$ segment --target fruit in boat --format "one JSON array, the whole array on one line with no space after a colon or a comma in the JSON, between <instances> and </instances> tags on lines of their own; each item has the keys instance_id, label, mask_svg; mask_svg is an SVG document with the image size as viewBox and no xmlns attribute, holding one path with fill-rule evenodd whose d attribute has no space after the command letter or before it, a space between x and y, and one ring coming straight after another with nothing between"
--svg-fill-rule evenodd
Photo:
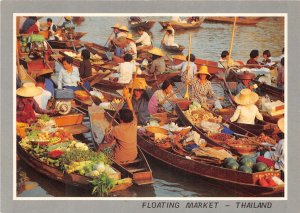
<instances>
[{"instance_id":1,"label":"fruit in boat","mask_svg":"<svg viewBox=\"0 0 300 213\"><path fill-rule=\"evenodd\" d=\"M252 170L249 166L243 165L239 167L239 171L241 171L247 173L252 173Z\"/></svg>"},{"instance_id":2,"label":"fruit in boat","mask_svg":"<svg viewBox=\"0 0 300 213\"><path fill-rule=\"evenodd\" d=\"M260 172L264 171L268 168L267 165L261 162L257 162L259 163L256 163L253 167L255 171Z\"/></svg>"},{"instance_id":3,"label":"fruit in boat","mask_svg":"<svg viewBox=\"0 0 300 213\"><path fill-rule=\"evenodd\" d=\"M230 162L236 162L236 159L232 158L225 158L224 161L224 165L228 164Z\"/></svg>"},{"instance_id":4,"label":"fruit in boat","mask_svg":"<svg viewBox=\"0 0 300 213\"><path fill-rule=\"evenodd\" d=\"M251 168L253 167L254 163L251 158L244 158L241 160L240 161L241 164Z\"/></svg>"},{"instance_id":5,"label":"fruit in boat","mask_svg":"<svg viewBox=\"0 0 300 213\"><path fill-rule=\"evenodd\" d=\"M230 169L237 170L239 168L239 164L236 162L232 161L232 162L227 163L225 167Z\"/></svg>"}]
</instances>

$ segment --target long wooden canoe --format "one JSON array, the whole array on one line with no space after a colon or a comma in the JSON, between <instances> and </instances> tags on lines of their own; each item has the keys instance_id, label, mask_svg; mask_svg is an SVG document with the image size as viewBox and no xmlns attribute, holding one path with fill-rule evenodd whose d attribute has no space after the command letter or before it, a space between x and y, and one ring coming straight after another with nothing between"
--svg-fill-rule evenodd
<instances>
[{"instance_id":1,"label":"long wooden canoe","mask_svg":"<svg viewBox=\"0 0 300 213\"><path fill-rule=\"evenodd\" d=\"M85 47L87 49L92 53L94 54L98 54L100 56L104 59L107 60L108 58L106 52L109 52L110 50L109 48L95 43L89 42L82 42L82 43Z\"/></svg>"},{"instance_id":2,"label":"long wooden canoe","mask_svg":"<svg viewBox=\"0 0 300 213\"><path fill-rule=\"evenodd\" d=\"M80 40L80 38L81 38L87 34L87 32L75 32L71 33L66 33L65 36L69 39L76 40Z\"/></svg>"},{"instance_id":3,"label":"long wooden canoe","mask_svg":"<svg viewBox=\"0 0 300 213\"><path fill-rule=\"evenodd\" d=\"M265 17L237 17L236 24L241 25L255 25L259 22L265 19ZM234 17L206 17L205 20L205 22L210 22L225 23L232 24L234 21Z\"/></svg>"},{"instance_id":4,"label":"long wooden canoe","mask_svg":"<svg viewBox=\"0 0 300 213\"><path fill-rule=\"evenodd\" d=\"M181 30L192 29L199 28L204 21L205 19L203 16L198 22L186 23L182 23L171 21L169 21L159 22L162 27L165 28L169 25L170 25L176 30Z\"/></svg>"},{"instance_id":5,"label":"long wooden canoe","mask_svg":"<svg viewBox=\"0 0 300 213\"><path fill-rule=\"evenodd\" d=\"M68 41L70 40L64 41L49 40L46 42L48 42L52 49L73 49L75 48L76 50L82 48L82 46L79 40Z\"/></svg>"},{"instance_id":6,"label":"long wooden canoe","mask_svg":"<svg viewBox=\"0 0 300 213\"><path fill-rule=\"evenodd\" d=\"M192 158L193 157L188 158L173 151L173 149L162 149L154 144L150 139L144 136L138 135L138 144L144 152L148 154L159 161L177 169L206 178L212 180L226 184L226 186L231 187L231 189L244 192L253 195L259 195L261 196L273 194L283 193L284 189L284 186L269 187L265 187L255 184L259 176L272 175L280 177L280 171L268 172L262 172L250 174L235 170L225 168L218 166L211 165L197 160Z\"/></svg>"},{"instance_id":7,"label":"long wooden canoe","mask_svg":"<svg viewBox=\"0 0 300 213\"><path fill-rule=\"evenodd\" d=\"M177 71L173 72L168 72L160 74L155 76L142 74L143 75L138 75L139 78L145 78L146 81L149 86L156 87L166 80L169 79L170 79L178 75L179 75L180 71ZM122 84L109 80L104 80L104 79L95 85L96 88L101 89L108 91L117 90L123 89L126 84Z\"/></svg>"},{"instance_id":8,"label":"long wooden canoe","mask_svg":"<svg viewBox=\"0 0 300 213\"><path fill-rule=\"evenodd\" d=\"M178 53L182 52L185 48L183 45L179 45L179 47L175 46L168 46L164 44L161 44L162 48L167 51L170 52L174 53Z\"/></svg>"},{"instance_id":9,"label":"long wooden canoe","mask_svg":"<svg viewBox=\"0 0 300 213\"><path fill-rule=\"evenodd\" d=\"M138 156L135 160L130 162L118 163L112 159L111 159L114 163L114 167L121 171L122 173L127 175L132 178L134 183L138 185L152 184L153 182L152 172L150 167L145 157L141 151L139 147L137 147L138 151ZM88 108L90 120L92 137L96 146L102 143L104 138L105 132L112 118L111 116L98 106L92 106ZM116 122L113 124L117 124Z\"/></svg>"},{"instance_id":10,"label":"long wooden canoe","mask_svg":"<svg viewBox=\"0 0 300 213\"><path fill-rule=\"evenodd\" d=\"M77 174L67 174L55 167L48 165L31 155L21 147L19 143L17 143L17 153L20 158L28 165L33 169L38 172L46 176L51 179L58 181L67 185L78 187L85 189L92 189L92 184L89 182L93 179L92 178L85 176L84 176ZM131 183L126 183L128 184L124 184L118 185L109 192L124 190L128 188L133 184Z\"/></svg>"},{"instance_id":11,"label":"long wooden canoe","mask_svg":"<svg viewBox=\"0 0 300 213\"><path fill-rule=\"evenodd\" d=\"M151 20L148 21L136 22L128 20L128 25L130 29L136 30L140 27L142 27L146 30L150 30L153 26L155 23L155 21L151 21Z\"/></svg>"},{"instance_id":12,"label":"long wooden canoe","mask_svg":"<svg viewBox=\"0 0 300 213\"><path fill-rule=\"evenodd\" d=\"M208 136L208 134L202 129L193 124L185 115L183 111L187 110L191 102L186 100L181 100L183 101L177 101L175 109L178 116L184 125L188 126L192 126L193 130L194 130L200 134L209 144L216 146L221 146L225 148L230 149L231 148L227 145L218 143ZM244 129L239 126L224 119L222 119L222 124L227 127L229 128L236 133L246 136L253 137L256 135L250 132L245 129ZM215 113L211 112L214 116L218 116ZM239 153L234 153L237 154Z\"/></svg>"}]
</instances>

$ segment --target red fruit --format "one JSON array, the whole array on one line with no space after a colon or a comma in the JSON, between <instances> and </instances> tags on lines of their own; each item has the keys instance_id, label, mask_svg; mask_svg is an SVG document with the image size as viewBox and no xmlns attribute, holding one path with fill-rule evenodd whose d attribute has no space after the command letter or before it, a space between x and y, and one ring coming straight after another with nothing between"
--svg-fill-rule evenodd
<instances>
[{"instance_id":1,"label":"red fruit","mask_svg":"<svg viewBox=\"0 0 300 213\"><path fill-rule=\"evenodd\" d=\"M268 182L269 186L277 186L277 185L273 179L271 178L273 177L270 177L265 180Z\"/></svg>"},{"instance_id":2,"label":"red fruit","mask_svg":"<svg viewBox=\"0 0 300 213\"><path fill-rule=\"evenodd\" d=\"M264 178L260 178L262 179L259 179L259 183L261 186L268 187L269 185L269 184Z\"/></svg>"}]
</instances>

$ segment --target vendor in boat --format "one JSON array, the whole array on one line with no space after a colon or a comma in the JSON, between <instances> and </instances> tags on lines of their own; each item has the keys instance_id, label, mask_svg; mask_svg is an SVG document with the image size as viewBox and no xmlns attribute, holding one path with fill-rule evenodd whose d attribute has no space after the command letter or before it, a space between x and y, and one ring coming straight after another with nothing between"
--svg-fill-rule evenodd
<instances>
[{"instance_id":1,"label":"vendor in boat","mask_svg":"<svg viewBox=\"0 0 300 213\"><path fill-rule=\"evenodd\" d=\"M131 54L127 53L124 57L125 62L119 64L118 68L117 69L118 74L119 72L118 83L124 84L128 84L132 81L132 77L133 75L137 70L137 66ZM138 67L138 74L142 72L140 70Z\"/></svg>"},{"instance_id":2,"label":"vendor in boat","mask_svg":"<svg viewBox=\"0 0 300 213\"><path fill-rule=\"evenodd\" d=\"M260 65L260 63L258 61L259 55L259 51L257 50L252 50L250 53L250 58L247 62L247 64L252 65Z\"/></svg>"},{"instance_id":3,"label":"vendor in boat","mask_svg":"<svg viewBox=\"0 0 300 213\"><path fill-rule=\"evenodd\" d=\"M175 38L175 31L172 26L168 26L166 30L166 32L162 40L162 44L167 45L165 46L170 46L179 47L179 45L174 42Z\"/></svg>"},{"instance_id":4,"label":"vendor in boat","mask_svg":"<svg viewBox=\"0 0 300 213\"><path fill-rule=\"evenodd\" d=\"M127 38L126 36L127 41L127 45L125 49L125 53L128 53L132 55L133 59L136 59L137 57L137 49L134 39L133 41L133 37L131 33L128 33Z\"/></svg>"},{"instance_id":5,"label":"vendor in boat","mask_svg":"<svg viewBox=\"0 0 300 213\"><path fill-rule=\"evenodd\" d=\"M53 22L51 18L47 18L47 27L48 25L49 38L47 39L51 40L55 40L55 34L57 30L57 27Z\"/></svg>"},{"instance_id":6,"label":"vendor in boat","mask_svg":"<svg viewBox=\"0 0 300 213\"><path fill-rule=\"evenodd\" d=\"M257 157L256 161L265 163L268 167L270 167L281 170L284 170L284 122L284 118L280 118L277 123L279 130L278 130L282 136L275 146L271 144L267 143L263 144L262 148L258 153L259 156Z\"/></svg>"},{"instance_id":7,"label":"vendor in boat","mask_svg":"<svg viewBox=\"0 0 300 213\"><path fill-rule=\"evenodd\" d=\"M144 78L136 78L133 84L131 83L129 87L130 89L134 88L133 95L132 99L131 100L132 105L137 117L138 123L140 125L146 125L148 122L150 116L149 113L148 108L149 98L146 92L146 90L148 86Z\"/></svg>"},{"instance_id":8,"label":"vendor in boat","mask_svg":"<svg viewBox=\"0 0 300 213\"><path fill-rule=\"evenodd\" d=\"M20 31L20 33L29 34L37 34L39 32L39 28L37 24L37 20L38 20L36 16L31 16L27 18L24 22Z\"/></svg>"},{"instance_id":9,"label":"vendor in boat","mask_svg":"<svg viewBox=\"0 0 300 213\"><path fill-rule=\"evenodd\" d=\"M158 75L166 71L166 64L164 58L165 54L163 52L160 48L155 47L148 51L152 56L152 63L149 70L145 72L147 73L145 74L154 75Z\"/></svg>"},{"instance_id":10,"label":"vendor in boat","mask_svg":"<svg viewBox=\"0 0 300 213\"><path fill-rule=\"evenodd\" d=\"M268 65L272 62L271 58L271 54L269 50L265 50L263 53L263 59L261 64L264 65Z\"/></svg>"},{"instance_id":11,"label":"vendor in boat","mask_svg":"<svg viewBox=\"0 0 300 213\"><path fill-rule=\"evenodd\" d=\"M120 31L119 30L120 26L117 22L113 27L110 27L114 30L113 31L111 35L108 40L109 44L110 49L113 45L114 38L115 39L117 38Z\"/></svg>"},{"instance_id":12,"label":"vendor in boat","mask_svg":"<svg viewBox=\"0 0 300 213\"><path fill-rule=\"evenodd\" d=\"M126 38L129 32L128 28L126 27L128 26L124 26L124 25L120 27L119 30L120 31L117 36L117 38L124 37Z\"/></svg>"},{"instance_id":13,"label":"vendor in boat","mask_svg":"<svg viewBox=\"0 0 300 213\"><path fill-rule=\"evenodd\" d=\"M81 56L83 60L80 63L79 70L80 78L86 78L91 76L92 74L92 66L90 60L90 51L86 49L83 49L81 53Z\"/></svg>"},{"instance_id":14,"label":"vendor in boat","mask_svg":"<svg viewBox=\"0 0 300 213\"><path fill-rule=\"evenodd\" d=\"M150 114L154 114L156 113L168 111L166 112L172 112L173 108L171 103L169 101L177 98L176 94L173 91L173 82L172 82L169 80L165 80L162 85L160 89L154 92L154 93L150 99L148 106L148 110Z\"/></svg>"},{"instance_id":15,"label":"vendor in boat","mask_svg":"<svg viewBox=\"0 0 300 213\"><path fill-rule=\"evenodd\" d=\"M284 89L284 57L283 57L280 62L280 65L278 69L277 85L278 87Z\"/></svg>"},{"instance_id":16,"label":"vendor in boat","mask_svg":"<svg viewBox=\"0 0 300 213\"><path fill-rule=\"evenodd\" d=\"M187 60L177 65L171 66L170 67L171 69L176 70L181 70L181 80L183 83L186 82L187 77L187 73L189 72L189 80L194 78L196 73L197 73L197 65L193 62L195 62L196 58L194 54L190 54L190 67L189 71L188 70L188 61L189 57L187 54L186 59Z\"/></svg>"},{"instance_id":17,"label":"vendor in boat","mask_svg":"<svg viewBox=\"0 0 300 213\"><path fill-rule=\"evenodd\" d=\"M140 36L141 37L134 42L138 45L138 44L142 44L137 47L138 50L148 47L152 46L151 45L151 39L150 35L146 32L145 31L143 27L139 27L138 29L138 33Z\"/></svg>"},{"instance_id":18,"label":"vendor in boat","mask_svg":"<svg viewBox=\"0 0 300 213\"><path fill-rule=\"evenodd\" d=\"M65 16L64 18L65 20L61 26L59 27L66 31L71 32L73 32L75 28L75 26L72 21L72 17L70 16Z\"/></svg>"},{"instance_id":19,"label":"vendor in boat","mask_svg":"<svg viewBox=\"0 0 300 213\"><path fill-rule=\"evenodd\" d=\"M191 79L189 85L190 83L191 88L190 95L191 100L199 102L204 108L210 108L215 105L216 100L220 100L223 98L221 97L217 97L213 91L211 83L207 78L207 77L211 76L209 72L208 71L208 67L206 66L201 66L199 71L195 74L196 78Z\"/></svg>"},{"instance_id":20,"label":"vendor in boat","mask_svg":"<svg viewBox=\"0 0 300 213\"><path fill-rule=\"evenodd\" d=\"M222 51L220 60L219 61L220 64L226 69L231 68L229 67L234 67L242 65L238 62L236 62L231 58L229 58L229 52L225 50L226 51Z\"/></svg>"},{"instance_id":21,"label":"vendor in boat","mask_svg":"<svg viewBox=\"0 0 300 213\"><path fill-rule=\"evenodd\" d=\"M238 84L235 91L234 90L234 94L238 94L242 91L240 90L247 89L245 88L252 90L250 91L255 91L255 90L257 87L257 85L252 83L252 81L255 77L255 75L254 74L247 71L245 71L240 74L238 74L239 83Z\"/></svg>"},{"instance_id":22,"label":"vendor in boat","mask_svg":"<svg viewBox=\"0 0 300 213\"><path fill-rule=\"evenodd\" d=\"M58 82L58 89L67 88L72 89L73 91L77 90L81 90L81 87L79 87L80 79L78 68L73 66L72 64L73 62L73 58L66 56L62 59L63 67L59 73Z\"/></svg>"},{"instance_id":23,"label":"vendor in boat","mask_svg":"<svg viewBox=\"0 0 300 213\"><path fill-rule=\"evenodd\" d=\"M51 69L43 69L45 70L41 70L37 75L37 77L42 76L45 80L45 88L44 86L45 90L46 90L50 92L52 97L54 97L55 85L52 79L51 78L51 74L52 76L53 70Z\"/></svg>"},{"instance_id":24,"label":"vendor in boat","mask_svg":"<svg viewBox=\"0 0 300 213\"><path fill-rule=\"evenodd\" d=\"M257 106L254 104L258 101L259 97L255 92L253 92L249 89L243 89L238 95L234 97L234 100L238 105L233 115L230 119L231 123L237 121L237 123L247 124L251 124L254 125L255 123L255 117L259 120L263 121L263 117L259 111Z\"/></svg>"},{"instance_id":25,"label":"vendor in boat","mask_svg":"<svg viewBox=\"0 0 300 213\"><path fill-rule=\"evenodd\" d=\"M34 97L34 99L38 104L41 109L46 110L48 103L52 96L50 92L45 89L45 77L43 76L38 76L36 79L36 87L40 89L43 92L39 95Z\"/></svg>"},{"instance_id":26,"label":"vendor in boat","mask_svg":"<svg viewBox=\"0 0 300 213\"><path fill-rule=\"evenodd\" d=\"M57 110L47 110L41 109L36 101L35 101L33 97L41 95L43 91L39 88L34 85L34 83L24 83L23 86L16 90L17 98L17 105L16 103L17 111L17 122L28 123L30 124L36 121L36 117L35 113L42 114L55 114Z\"/></svg>"},{"instance_id":27,"label":"vendor in boat","mask_svg":"<svg viewBox=\"0 0 300 213\"><path fill-rule=\"evenodd\" d=\"M98 151L102 151L106 149L113 150L112 158L119 163L129 162L135 160L137 157L138 152L137 151L137 120L135 114L132 110L128 109L122 109L119 111L120 119L120 124L112 128L110 132L110 129L105 136L105 143L100 145Z\"/></svg>"},{"instance_id":28,"label":"vendor in boat","mask_svg":"<svg viewBox=\"0 0 300 213\"><path fill-rule=\"evenodd\" d=\"M124 56L125 48L126 48L128 44L127 37L129 31L127 27L125 26L121 26L119 29L119 33L117 35L117 39L116 37L113 41L114 46L115 44L116 49L114 51L115 56L119 57L123 57Z\"/></svg>"}]
</instances>

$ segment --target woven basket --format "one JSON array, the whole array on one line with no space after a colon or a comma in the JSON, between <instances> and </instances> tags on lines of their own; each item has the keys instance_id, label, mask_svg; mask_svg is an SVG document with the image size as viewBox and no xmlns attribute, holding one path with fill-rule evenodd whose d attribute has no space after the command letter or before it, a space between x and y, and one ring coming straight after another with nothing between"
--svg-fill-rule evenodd
<instances>
[{"instance_id":1,"label":"woven basket","mask_svg":"<svg viewBox=\"0 0 300 213\"><path fill-rule=\"evenodd\" d=\"M234 145L233 144L229 145L230 147L240 154L244 155L245 154L254 154L257 150L257 145Z\"/></svg>"}]
</instances>

